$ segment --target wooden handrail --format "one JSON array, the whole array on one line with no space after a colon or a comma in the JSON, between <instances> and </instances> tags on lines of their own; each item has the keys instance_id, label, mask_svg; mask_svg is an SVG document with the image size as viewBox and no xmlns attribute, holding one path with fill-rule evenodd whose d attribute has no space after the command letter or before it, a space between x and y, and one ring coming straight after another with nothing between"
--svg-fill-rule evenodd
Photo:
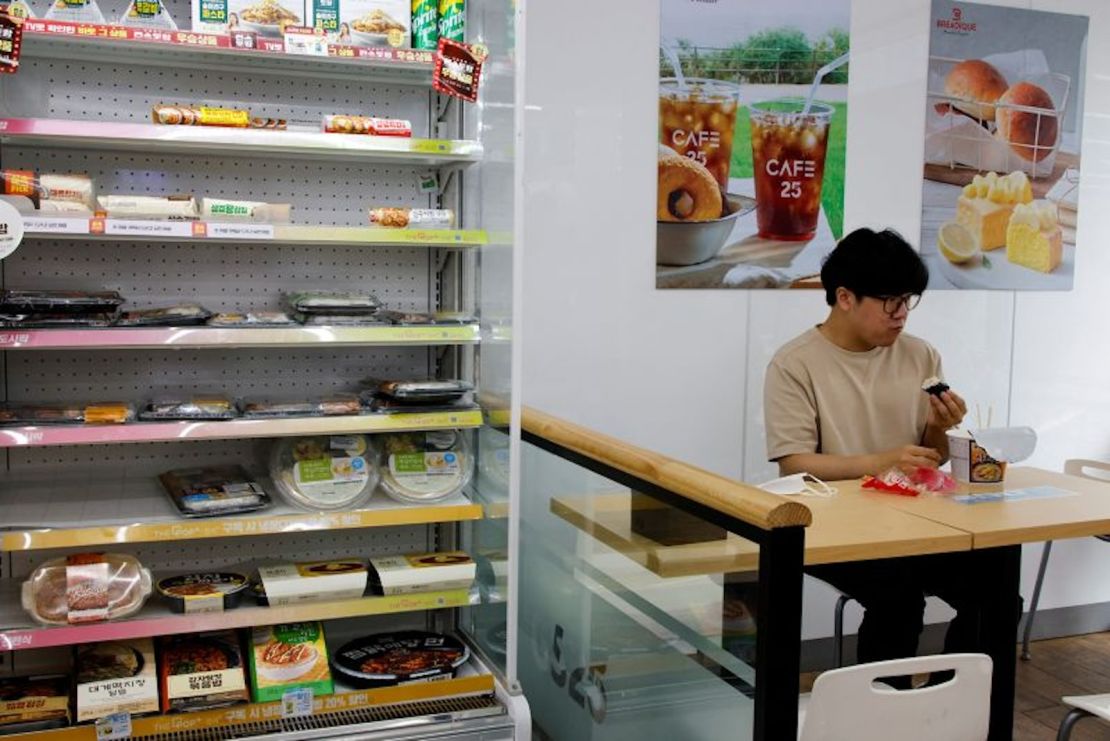
<instances>
[{"instance_id":1,"label":"wooden handrail","mask_svg":"<svg viewBox=\"0 0 1110 741\"><path fill-rule=\"evenodd\" d=\"M765 530L793 526L809 526L813 515L805 505L641 448L525 406L522 411L522 427L528 432L605 465L636 477L697 503Z\"/></svg>"}]
</instances>

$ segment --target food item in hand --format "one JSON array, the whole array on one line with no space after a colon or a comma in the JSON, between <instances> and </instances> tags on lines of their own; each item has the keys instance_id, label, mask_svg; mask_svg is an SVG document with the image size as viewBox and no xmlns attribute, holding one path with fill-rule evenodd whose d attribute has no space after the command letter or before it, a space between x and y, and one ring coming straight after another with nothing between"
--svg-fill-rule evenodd
<instances>
[{"instance_id":1,"label":"food item in hand","mask_svg":"<svg viewBox=\"0 0 1110 741\"><path fill-rule=\"evenodd\" d=\"M991 122L995 120L996 114L995 104L1008 88L1008 82L998 69L983 60L972 59L960 62L952 67L945 80L945 93L954 99L949 105L981 122Z\"/></svg>"},{"instance_id":2,"label":"food item in hand","mask_svg":"<svg viewBox=\"0 0 1110 741\"><path fill-rule=\"evenodd\" d=\"M454 211L446 209L390 208L369 208L369 219L371 226L398 228L447 229L453 228L455 217Z\"/></svg>"},{"instance_id":3,"label":"food item in hand","mask_svg":"<svg viewBox=\"0 0 1110 741\"><path fill-rule=\"evenodd\" d=\"M0 735L27 733L62 727L70 724L69 700L70 678L65 676L49 676L17 677L0 679Z\"/></svg>"},{"instance_id":4,"label":"food item in hand","mask_svg":"<svg viewBox=\"0 0 1110 741\"><path fill-rule=\"evenodd\" d=\"M939 377L934 376L925 380L922 385L922 389L925 393L939 397L943 393L950 390L949 385L942 381Z\"/></svg>"},{"instance_id":5,"label":"food item in hand","mask_svg":"<svg viewBox=\"0 0 1110 741\"><path fill-rule=\"evenodd\" d=\"M245 469L237 465L223 465L204 468L179 469L160 474L159 479L180 513L187 517L203 517L254 511L270 505L270 497L262 486Z\"/></svg>"},{"instance_id":6,"label":"food item in hand","mask_svg":"<svg viewBox=\"0 0 1110 741\"><path fill-rule=\"evenodd\" d=\"M355 115L328 115L324 117L323 130L327 133L359 134L408 138L412 136L412 129L411 122L406 120L371 117Z\"/></svg>"},{"instance_id":7,"label":"food item in hand","mask_svg":"<svg viewBox=\"0 0 1110 741\"><path fill-rule=\"evenodd\" d=\"M109 218L122 219L143 219L194 220L198 218L197 204L192 195L184 194L169 196L104 195L97 198L100 209L105 212Z\"/></svg>"},{"instance_id":8,"label":"food item in hand","mask_svg":"<svg viewBox=\"0 0 1110 741\"><path fill-rule=\"evenodd\" d=\"M133 715L157 711L159 707L158 683L153 642L151 638L106 642L78 647L75 665L77 722L92 721L115 713L128 713Z\"/></svg>"},{"instance_id":9,"label":"food item in hand","mask_svg":"<svg viewBox=\"0 0 1110 741\"><path fill-rule=\"evenodd\" d=\"M249 587L249 581L245 575L231 572L205 572L164 578L157 583L157 592L169 602L172 610L177 613L220 612L238 607L244 594Z\"/></svg>"},{"instance_id":10,"label":"food item in hand","mask_svg":"<svg viewBox=\"0 0 1110 741\"><path fill-rule=\"evenodd\" d=\"M1058 223L1056 206L1049 201L1039 200L1026 204L1018 204L1014 209L1007 228L1006 239L1006 255L1009 262L1044 273L1050 273L1058 267L1062 260L1062 231Z\"/></svg>"},{"instance_id":11,"label":"food item in hand","mask_svg":"<svg viewBox=\"0 0 1110 741\"><path fill-rule=\"evenodd\" d=\"M669 222L682 221L704 221L718 219L722 216L723 200L720 189L709 170L702 164L690 158L682 156L667 146L659 145L657 206L657 220Z\"/></svg>"},{"instance_id":12,"label":"food item in hand","mask_svg":"<svg viewBox=\"0 0 1110 741\"><path fill-rule=\"evenodd\" d=\"M288 223L291 218L291 204L231 200L216 198L201 198L201 217L212 221L241 220L264 223Z\"/></svg>"},{"instance_id":13,"label":"food item in hand","mask_svg":"<svg viewBox=\"0 0 1110 741\"><path fill-rule=\"evenodd\" d=\"M187 635L164 636L159 639L159 671L162 712L187 711L215 708L249 701L249 694L238 637L234 631L226 630Z\"/></svg>"},{"instance_id":14,"label":"food item in hand","mask_svg":"<svg viewBox=\"0 0 1110 741\"><path fill-rule=\"evenodd\" d=\"M439 680L451 677L469 659L469 651L465 644L452 636L421 631L400 631L393 633L379 634L357 639L342 646L335 654L332 664L338 677L358 688L372 688Z\"/></svg>"},{"instance_id":15,"label":"food item in hand","mask_svg":"<svg viewBox=\"0 0 1110 741\"><path fill-rule=\"evenodd\" d=\"M256 702L279 700L290 689L309 688L316 695L332 694L334 688L327 658L327 649L322 625L318 622L304 622L254 628L251 632L249 656L252 698Z\"/></svg>"},{"instance_id":16,"label":"food item in hand","mask_svg":"<svg viewBox=\"0 0 1110 741\"><path fill-rule=\"evenodd\" d=\"M356 508L367 501L377 486L380 476L375 463L376 453L368 437L363 435L346 435L280 439L274 444L270 460L270 473L279 491L292 504L311 510L340 510Z\"/></svg>"},{"instance_id":17,"label":"food item in hand","mask_svg":"<svg viewBox=\"0 0 1110 741\"><path fill-rule=\"evenodd\" d=\"M1032 83L1022 81L1009 88L1000 99L996 115L997 128L996 135L998 139L1008 144L1017 155L1026 161L1039 162L1055 152L1059 130L1058 114L1051 97L1044 89ZM1005 106L1017 106L1041 109L1036 111L1019 110Z\"/></svg>"},{"instance_id":18,"label":"food item in hand","mask_svg":"<svg viewBox=\"0 0 1110 741\"><path fill-rule=\"evenodd\" d=\"M964 187L957 202L956 221L971 233L980 249L986 251L1003 247L1006 243L1006 230L1015 205L1032 202L1032 186L1024 172L1016 171L1002 177L993 172L974 176L973 182Z\"/></svg>"},{"instance_id":19,"label":"food item in hand","mask_svg":"<svg viewBox=\"0 0 1110 741\"><path fill-rule=\"evenodd\" d=\"M383 456L381 480L382 487L390 497L402 502L413 503L426 503L440 501L461 492L468 484L473 474L474 462L465 436L457 430L443 430L434 432L398 433L379 436Z\"/></svg>"},{"instance_id":20,"label":"food item in hand","mask_svg":"<svg viewBox=\"0 0 1110 741\"><path fill-rule=\"evenodd\" d=\"M151 592L151 575L133 556L123 554L101 553L79 553L45 562L36 569L22 586L22 605L35 620L48 625L60 625L118 619L133 614L139 610Z\"/></svg>"}]
</instances>

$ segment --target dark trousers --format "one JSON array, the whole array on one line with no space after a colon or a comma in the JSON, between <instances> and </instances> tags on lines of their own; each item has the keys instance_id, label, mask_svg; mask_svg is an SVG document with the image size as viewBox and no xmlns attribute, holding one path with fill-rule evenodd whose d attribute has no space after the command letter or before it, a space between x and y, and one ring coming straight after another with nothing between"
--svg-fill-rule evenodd
<instances>
[{"instance_id":1,"label":"dark trousers","mask_svg":"<svg viewBox=\"0 0 1110 741\"><path fill-rule=\"evenodd\" d=\"M944 653L981 652L980 631L981 588L966 553L952 553L823 565L807 568L807 573L831 585L859 602L866 612L858 633L857 658L860 663L915 656L922 630L926 595L933 595L943 600L958 613L947 629L944 645ZM1021 601L1018 597L1017 611L1021 613Z\"/></svg>"}]
</instances>

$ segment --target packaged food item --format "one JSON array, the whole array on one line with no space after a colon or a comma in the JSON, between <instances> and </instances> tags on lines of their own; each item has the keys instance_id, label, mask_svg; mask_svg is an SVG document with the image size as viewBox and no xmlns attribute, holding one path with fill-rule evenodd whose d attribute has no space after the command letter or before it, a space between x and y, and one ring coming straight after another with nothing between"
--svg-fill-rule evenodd
<instances>
[{"instance_id":1,"label":"packaged food item","mask_svg":"<svg viewBox=\"0 0 1110 741\"><path fill-rule=\"evenodd\" d=\"M407 120L380 118L355 115L325 115L322 129L327 133L359 134L408 138L412 138L412 129L411 122Z\"/></svg>"},{"instance_id":2,"label":"packaged food item","mask_svg":"<svg viewBox=\"0 0 1110 741\"><path fill-rule=\"evenodd\" d=\"M466 24L466 5L465 0L438 0L438 37L460 42L464 41Z\"/></svg>"},{"instance_id":3,"label":"packaged food item","mask_svg":"<svg viewBox=\"0 0 1110 741\"><path fill-rule=\"evenodd\" d=\"M6 9L8 15L14 19L25 20L29 18L33 19L37 17L34 13L29 4L24 0L13 0L7 4Z\"/></svg>"},{"instance_id":4,"label":"packaged food item","mask_svg":"<svg viewBox=\"0 0 1110 741\"><path fill-rule=\"evenodd\" d=\"M183 194L168 196L104 195L97 198L99 208L106 213L109 218L119 219L186 220L194 220L198 218L197 204L192 195Z\"/></svg>"},{"instance_id":5,"label":"packaged food item","mask_svg":"<svg viewBox=\"0 0 1110 741\"><path fill-rule=\"evenodd\" d=\"M448 209L428 209L385 207L383 208L370 208L368 212L371 226L395 228L447 229L453 228L455 215L453 211Z\"/></svg>"},{"instance_id":6,"label":"packaged food item","mask_svg":"<svg viewBox=\"0 0 1110 741\"><path fill-rule=\"evenodd\" d=\"M0 735L34 732L67 726L71 720L69 702L70 679L66 676L56 675L25 677L0 678Z\"/></svg>"},{"instance_id":7,"label":"packaged food item","mask_svg":"<svg viewBox=\"0 0 1110 741\"><path fill-rule=\"evenodd\" d=\"M3 290L0 294L0 313L5 315L43 313L114 313L125 302L119 293L114 291L89 292L79 291L69 291Z\"/></svg>"},{"instance_id":8,"label":"packaged food item","mask_svg":"<svg viewBox=\"0 0 1110 741\"><path fill-rule=\"evenodd\" d=\"M291 219L291 204L257 202L212 198L201 198L201 214L203 218L213 221L247 221L263 223L288 223Z\"/></svg>"},{"instance_id":9,"label":"packaged food item","mask_svg":"<svg viewBox=\"0 0 1110 741\"><path fill-rule=\"evenodd\" d=\"M358 508L368 500L380 480L380 475L374 462L376 455L369 438L363 435L348 435L299 438L285 438L275 442L270 459L270 473L279 491L291 503L304 508L318 510L342 510Z\"/></svg>"},{"instance_id":10,"label":"packaged food item","mask_svg":"<svg viewBox=\"0 0 1110 741\"><path fill-rule=\"evenodd\" d=\"M362 559L349 559L304 563L288 563L264 565L258 567L259 582L270 606L279 606L311 602L359 598L365 594L367 583L367 565Z\"/></svg>"},{"instance_id":11,"label":"packaged food item","mask_svg":"<svg viewBox=\"0 0 1110 741\"><path fill-rule=\"evenodd\" d=\"M296 317L298 322L306 326L320 326L324 327L347 326L365 327L370 326L390 326L390 322L380 317L378 313L373 314L341 314L337 315L327 314L297 314Z\"/></svg>"},{"instance_id":12,"label":"packaged food item","mask_svg":"<svg viewBox=\"0 0 1110 741\"><path fill-rule=\"evenodd\" d=\"M218 394L212 394L185 398L164 397L149 401L139 415L139 419L146 421L155 420L222 420L238 418L239 413L234 401L228 397Z\"/></svg>"},{"instance_id":13,"label":"packaged food item","mask_svg":"<svg viewBox=\"0 0 1110 741\"><path fill-rule=\"evenodd\" d=\"M78 722L92 721L116 713L140 714L157 712L159 708L158 682L153 641L149 638L108 642L79 646L75 662L76 686L75 691Z\"/></svg>"},{"instance_id":14,"label":"packaged food item","mask_svg":"<svg viewBox=\"0 0 1110 741\"><path fill-rule=\"evenodd\" d=\"M313 399L286 401L259 400L246 400L242 406L244 416L250 418L271 418L325 416L338 416L358 414L363 411L360 399L356 394L341 393Z\"/></svg>"},{"instance_id":15,"label":"packaged food item","mask_svg":"<svg viewBox=\"0 0 1110 741\"><path fill-rule=\"evenodd\" d=\"M0 424L7 425L79 424L84 423L84 407L78 404L41 404L14 402L1 402L0 407Z\"/></svg>"},{"instance_id":16,"label":"packaged food item","mask_svg":"<svg viewBox=\"0 0 1110 741\"><path fill-rule=\"evenodd\" d=\"M47 561L36 569L22 586L22 606L36 621L49 625L61 625L118 619L137 613L151 592L151 574L132 555L108 553L80 553Z\"/></svg>"},{"instance_id":17,"label":"packaged food item","mask_svg":"<svg viewBox=\"0 0 1110 741\"><path fill-rule=\"evenodd\" d=\"M121 402L98 402L85 405L84 410L84 424L124 424L135 420L135 410L132 405Z\"/></svg>"},{"instance_id":18,"label":"packaged food item","mask_svg":"<svg viewBox=\"0 0 1110 741\"><path fill-rule=\"evenodd\" d=\"M302 622L255 628L251 631L250 663L252 698L256 703L280 700L285 692L292 689L310 688L316 696L332 693L334 688L331 673L328 666L328 656L323 627L320 622Z\"/></svg>"},{"instance_id":19,"label":"packaged food item","mask_svg":"<svg viewBox=\"0 0 1110 741\"><path fill-rule=\"evenodd\" d=\"M374 557L370 559L370 591L379 596L463 589L469 589L476 577L476 564L464 551Z\"/></svg>"},{"instance_id":20,"label":"packaged food item","mask_svg":"<svg viewBox=\"0 0 1110 741\"><path fill-rule=\"evenodd\" d=\"M117 24L124 26L170 30L177 30L177 25L165 6L162 0L131 0Z\"/></svg>"},{"instance_id":21,"label":"packaged food item","mask_svg":"<svg viewBox=\"0 0 1110 741\"><path fill-rule=\"evenodd\" d=\"M221 34L234 30L250 31L269 38L282 38L286 26L305 26L306 11L301 0L192 0L192 31Z\"/></svg>"},{"instance_id":22,"label":"packaged food item","mask_svg":"<svg viewBox=\"0 0 1110 741\"><path fill-rule=\"evenodd\" d=\"M171 306L133 310L122 313L116 323L120 326L188 326L205 324L213 313L194 303L186 303Z\"/></svg>"},{"instance_id":23,"label":"packaged food item","mask_svg":"<svg viewBox=\"0 0 1110 741\"><path fill-rule=\"evenodd\" d=\"M370 382L377 394L406 403L419 404L441 404L454 402L463 398L474 388L473 384L463 380L431 379L422 380L386 380Z\"/></svg>"},{"instance_id":24,"label":"packaged food item","mask_svg":"<svg viewBox=\"0 0 1110 741\"><path fill-rule=\"evenodd\" d=\"M335 653L332 663L337 676L357 688L370 688L419 683L451 678L469 658L469 650L463 642L452 636L421 631L398 631L359 638L344 645Z\"/></svg>"},{"instance_id":25,"label":"packaged food item","mask_svg":"<svg viewBox=\"0 0 1110 741\"><path fill-rule=\"evenodd\" d=\"M315 292L301 292L283 295L284 301L296 312L304 314L330 314L335 315L358 314L373 314L381 308L381 302L374 294L362 292L344 291L317 291Z\"/></svg>"},{"instance_id":26,"label":"packaged food item","mask_svg":"<svg viewBox=\"0 0 1110 741\"><path fill-rule=\"evenodd\" d=\"M187 517L206 517L254 511L269 506L271 499L263 486L240 465L222 465L205 468L178 469L161 474L159 479L180 513Z\"/></svg>"},{"instance_id":27,"label":"packaged food item","mask_svg":"<svg viewBox=\"0 0 1110 741\"><path fill-rule=\"evenodd\" d=\"M438 5L437 0L411 0L411 14L412 48L422 50L436 50L438 43Z\"/></svg>"},{"instance_id":28,"label":"packaged food item","mask_svg":"<svg viewBox=\"0 0 1110 741\"><path fill-rule=\"evenodd\" d=\"M411 42L409 0L306 0L306 12L310 14L308 25L324 31L330 43L368 47L379 47L408 48Z\"/></svg>"},{"instance_id":29,"label":"packaged food item","mask_svg":"<svg viewBox=\"0 0 1110 741\"><path fill-rule=\"evenodd\" d=\"M159 672L162 713L208 709L248 702L250 698L239 640L234 630L224 630L188 635L163 636L159 640Z\"/></svg>"},{"instance_id":30,"label":"packaged food item","mask_svg":"<svg viewBox=\"0 0 1110 741\"><path fill-rule=\"evenodd\" d=\"M477 323L477 318L472 315L459 312L437 312L433 313L417 312L405 312L384 310L377 315L397 325L425 325L448 326L459 326Z\"/></svg>"},{"instance_id":31,"label":"packaged food item","mask_svg":"<svg viewBox=\"0 0 1110 741\"><path fill-rule=\"evenodd\" d=\"M238 327L283 326L291 326L297 324L287 313L276 311L262 311L260 312L248 312L240 313L236 312L220 313L213 316L208 322L208 326L234 328Z\"/></svg>"},{"instance_id":32,"label":"packaged food item","mask_svg":"<svg viewBox=\"0 0 1110 741\"><path fill-rule=\"evenodd\" d=\"M243 595L249 588L250 583L246 575L230 572L203 572L165 578L159 581L156 587L159 594L168 602L175 613L220 612L236 608L240 605Z\"/></svg>"},{"instance_id":33,"label":"packaged food item","mask_svg":"<svg viewBox=\"0 0 1110 741\"><path fill-rule=\"evenodd\" d=\"M52 214L76 216L80 216L87 215L91 216L93 212L91 208L81 203L76 202L53 200L44 200L39 203L38 214Z\"/></svg>"},{"instance_id":34,"label":"packaged food item","mask_svg":"<svg viewBox=\"0 0 1110 741\"><path fill-rule=\"evenodd\" d=\"M381 474L382 487L390 497L402 502L413 503L428 503L442 500L461 492L473 476L474 462L464 435L454 429L433 432L397 433L378 436L382 451Z\"/></svg>"},{"instance_id":35,"label":"packaged food item","mask_svg":"<svg viewBox=\"0 0 1110 741\"><path fill-rule=\"evenodd\" d=\"M0 314L0 326L7 328L24 328L93 327L102 328L112 326L117 322L119 315L115 313L93 313L83 314L71 313L40 312L28 314Z\"/></svg>"},{"instance_id":36,"label":"packaged food item","mask_svg":"<svg viewBox=\"0 0 1110 741\"><path fill-rule=\"evenodd\" d=\"M78 23L105 24L105 19L95 0L51 0L44 18L48 20L54 20Z\"/></svg>"},{"instance_id":37,"label":"packaged food item","mask_svg":"<svg viewBox=\"0 0 1110 741\"><path fill-rule=\"evenodd\" d=\"M66 206L93 209L93 186L91 178L84 174L45 174L37 175L32 171L16 170L0 170L0 191L5 195L19 195L29 197L39 210L63 211ZM44 207L45 203L53 204L50 208Z\"/></svg>"}]
</instances>

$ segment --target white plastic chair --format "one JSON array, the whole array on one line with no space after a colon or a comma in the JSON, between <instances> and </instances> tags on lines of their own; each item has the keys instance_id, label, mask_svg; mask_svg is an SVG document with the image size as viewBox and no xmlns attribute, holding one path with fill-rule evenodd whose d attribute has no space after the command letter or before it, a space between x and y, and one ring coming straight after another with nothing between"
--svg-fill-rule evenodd
<instances>
[{"instance_id":1,"label":"white plastic chair","mask_svg":"<svg viewBox=\"0 0 1110 741\"><path fill-rule=\"evenodd\" d=\"M1046 541L1043 549L1029 610L1024 627L1023 634L1021 658L1026 661L1031 659L1029 648L1033 626L1053 542ZM1102 481L1110 482L1110 463L1083 459L1070 459L1065 462L1064 470L1066 474ZM1110 542L1110 534L1094 536L1105 542ZM1092 475L1089 471L1102 471L1106 475L1102 476Z\"/></svg>"},{"instance_id":2,"label":"white plastic chair","mask_svg":"<svg viewBox=\"0 0 1110 741\"><path fill-rule=\"evenodd\" d=\"M1075 725L1078 721L1088 717L1096 717L1104 721L1110 722L1110 694L1063 697L1062 702L1074 708L1062 720L1057 737L1057 741L1068 741Z\"/></svg>"},{"instance_id":3,"label":"white plastic chair","mask_svg":"<svg viewBox=\"0 0 1110 741\"><path fill-rule=\"evenodd\" d=\"M938 741L982 741L987 738L989 727L992 661L985 654L948 654L878 662L827 671L818 676L809 697L803 695L799 705L799 741ZM939 672L954 671L954 678L941 684L909 690L897 690L876 681L885 677Z\"/></svg>"}]
</instances>

